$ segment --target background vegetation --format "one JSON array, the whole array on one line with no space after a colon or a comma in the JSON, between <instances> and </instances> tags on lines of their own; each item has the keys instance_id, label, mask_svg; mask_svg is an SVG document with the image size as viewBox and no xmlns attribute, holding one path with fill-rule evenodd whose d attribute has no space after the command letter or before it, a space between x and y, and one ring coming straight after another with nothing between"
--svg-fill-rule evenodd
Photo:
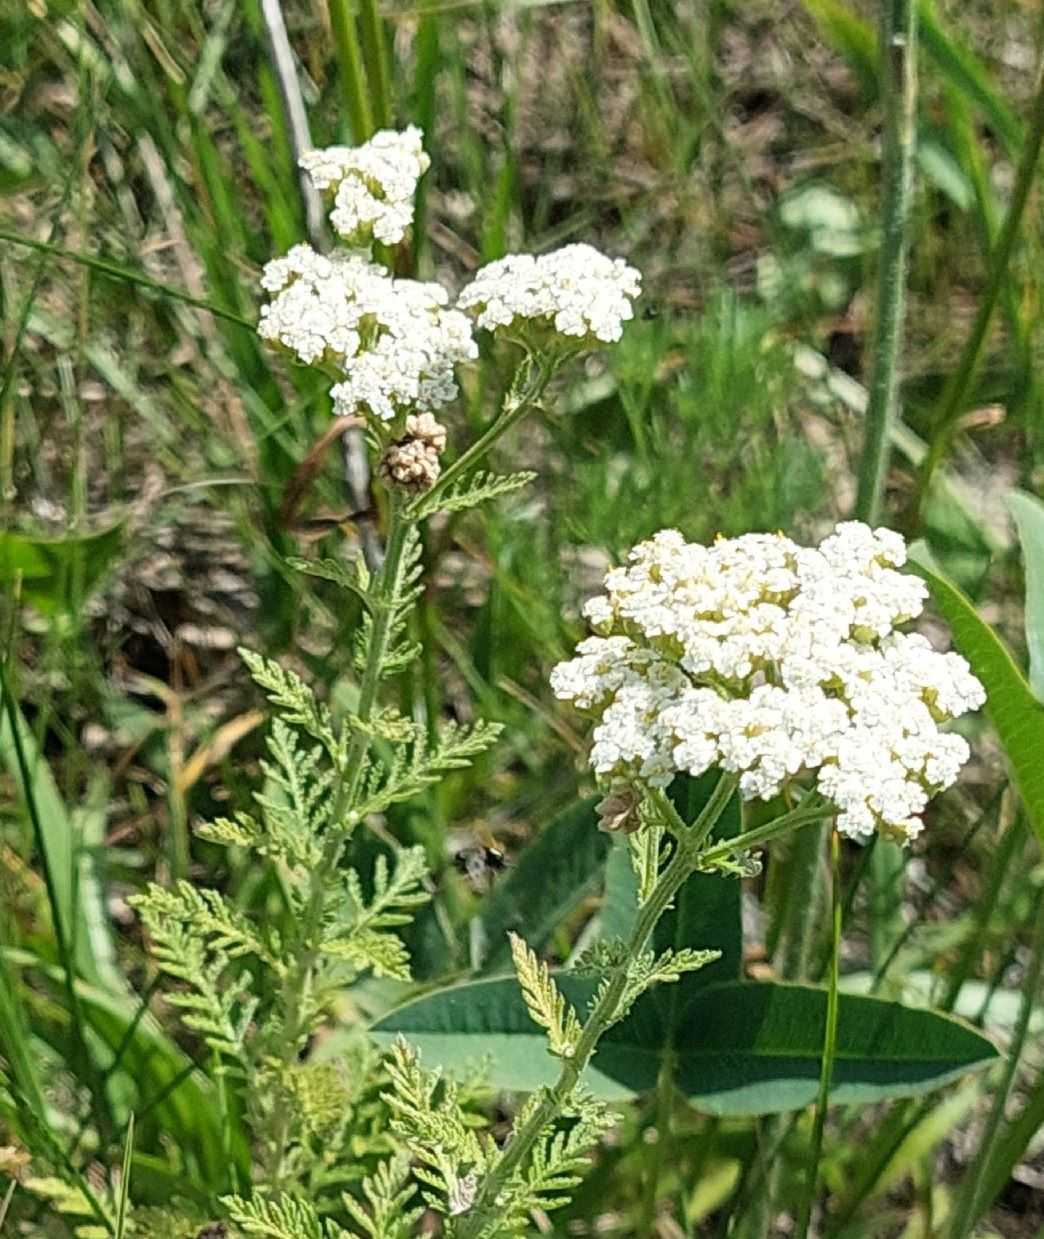
<instances>
[{"instance_id":1,"label":"background vegetation","mask_svg":"<svg viewBox=\"0 0 1044 1239\"><path fill-rule=\"evenodd\" d=\"M18 1181L26 1146L101 1188L118 1182L130 1108L137 1112L133 1182L143 1204L190 1185L203 1211L238 1153L192 1066L199 1045L161 1036L144 1012L156 984L128 898L148 881L216 874L244 908L279 914L279 892L253 868L190 836L191 822L244 805L257 781L263 719L236 645L284 657L337 702L350 700L349 635L357 619L332 591L287 569L285 557L372 539L382 517L349 485L337 446L314 450L330 420L321 378L270 358L254 334L259 266L308 234L288 124L259 0L8 0L0 5L0 628L4 702L0 728L0 1057L37 1084L39 1114L1 1127L0 1170ZM452 858L489 835L515 863L558 813L591 790L573 721L551 702L546 673L581 633L578 605L627 546L668 524L695 539L776 527L809 541L853 508L868 378L880 236L881 126L874 6L839 0L388 5L383 11L386 81L372 53L366 95L353 94L344 0L291 0L283 6L315 145L352 140L351 120L422 125L432 158L412 243L394 263L458 286L473 268L504 253L587 239L644 271L643 311L617 348L576 375L549 415L506 440L500 459L539 476L522 496L435 528L426 548L430 584L417 620L427 657L401 687L403 712L420 719L482 715L506 724L500 744L475 765L386 816L390 835L425 848L437 879L410 946L418 979L463 975L473 963L473 919L490 897ZM1044 131L1039 69L1044 27L1034 4L923 2L906 348L883 521L919 538L1024 660L1024 586L1039 601L1032 504L1024 515L1025 561L1009 514L1012 491L1040 492L1044 466L1039 310L1044 232L1035 180L1005 258L1003 223ZM1022 1050L1011 1080L997 1070L914 1103L834 1113L821 1173L828 1199L826 1234L930 1234L951 1223L970 1165L980 1165L985 1234L1034 1235L1044 1223L1044 1093L1037 1007L1043 872L993 731L980 719L972 731L975 760L959 786L934 806L924 840L904 867L885 846L847 854L844 985L951 1009ZM678 1101L670 1108L671 1151L642 1197L665 1118L651 1103L632 1106L554 1234L663 1235L770 1232L759 1210L773 1164L800 1166L810 1123L714 1119ZM747 970L821 979L830 940L818 856L793 847L745 896ZM365 982L345 994L344 1027L328 1051L366 1055L356 1030L399 996L392 983ZM540 946L566 959L601 894L581 873ZM470 374L460 438L481 426L504 375L492 351ZM67 1235L66 1224L29 1192L13 1192L5 1211L11 1233ZM366 1098L354 1098L360 1166L381 1151L366 1124ZM992 296L996 302L977 360L966 345ZM306 458L317 466L298 502L291 483ZM1011 1086L1006 1120L990 1115L998 1089ZM1025 760L1044 761L1038 730Z\"/></svg>"}]
</instances>

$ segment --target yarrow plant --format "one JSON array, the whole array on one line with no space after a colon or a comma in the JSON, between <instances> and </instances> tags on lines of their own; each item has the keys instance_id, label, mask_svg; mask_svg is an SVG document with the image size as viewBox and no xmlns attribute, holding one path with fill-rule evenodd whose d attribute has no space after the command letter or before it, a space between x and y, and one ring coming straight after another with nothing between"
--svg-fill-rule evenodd
<instances>
[{"instance_id":1,"label":"yarrow plant","mask_svg":"<svg viewBox=\"0 0 1044 1239\"><path fill-rule=\"evenodd\" d=\"M777 797L792 780L813 779L820 793L837 807L837 829L861 840L879 830L905 841L917 836L928 799L954 782L970 751L962 737L941 731L939 725L983 704L985 692L960 655L934 651L925 637L897 630L920 613L928 590L920 578L896 571L906 560L905 542L894 532L847 521L815 548L800 547L784 536L752 534L706 546L687 544L677 531L664 530L629 553L628 564L607 574L604 593L589 601L584 612L596 634L579 645L576 658L558 665L551 676L555 695L596 717L591 764L609 788L605 818L617 826L631 786L667 787L678 772L697 776L714 767L737 775L744 799Z\"/></svg>"},{"instance_id":2,"label":"yarrow plant","mask_svg":"<svg viewBox=\"0 0 1044 1239\"><path fill-rule=\"evenodd\" d=\"M482 753L499 733L493 724L423 726L381 699L381 687L421 653L407 634L423 571L419 526L433 514L463 511L526 484L532 474L494 475L478 467L500 436L546 399L552 377L571 357L619 339L641 288L638 271L581 243L538 257L513 254L480 270L455 300L439 284L392 277L375 259L371 243L396 244L408 233L416 182L428 166L418 129L379 133L363 146L310 152L301 164L328 200L341 247L325 255L300 244L264 269L260 335L330 377L334 411L365 424L387 513L383 561L373 574L361 559L295 560L294 567L342 586L361 606L353 656L358 682L354 708L336 714L296 673L247 650L242 656L275 712L256 810L206 823L198 833L213 843L245 849L273 867L287 914L279 934L215 890L154 886L136 901L159 965L182 985L170 998L212 1053L229 1113L244 1113L253 1138L253 1183L224 1198L225 1218L242 1235L297 1239L408 1239L426 1206L440 1213L446 1239L512 1239L528 1232L532 1215L566 1203L611 1115L582 1080L601 1039L653 985L671 984L716 959L718 952L687 947L655 952L652 931L690 876L699 871L734 879L753 871L752 845L835 813L841 830L862 838L878 829L913 838L928 797L954 780L968 749L938 724L980 704L983 692L962 661L896 629L921 611L923 587L898 571L905 549L897 534L844 524L816 549L800 548L781 535L753 535L704 548L667 530L636 549L586 609L596 633L552 674L554 693L596 717L591 762L606 791L600 814L608 827L647 826L644 845L632 849L640 893L630 936L599 941L579 962L593 989L585 1010L568 1000L547 963L518 935L510 940L521 996L557 1067L555 1082L531 1093L503 1143L478 1128L457 1083L429 1070L403 1041L376 1068L372 1050L336 1067L311 1055L311 1042L340 990L366 973L406 982L410 959L399 933L430 893L424 849L395 847L362 873L352 864L355 833ZM518 362L501 405L480 437L443 466L452 435L436 416L458 396L459 367L477 357L473 325L514 346ZM712 831L737 792L747 799L801 790L794 807L767 825L722 843ZM713 770L718 781L693 821L684 820L665 790L677 774ZM391 1137L401 1148L348 1192L341 1191L360 1149L385 1154ZM372 1131L374 1105L385 1128Z\"/></svg>"},{"instance_id":3,"label":"yarrow plant","mask_svg":"<svg viewBox=\"0 0 1044 1239\"><path fill-rule=\"evenodd\" d=\"M395 1156L338 1204L330 1189L356 1160L366 1113L358 1099L385 1079L387 1112L394 1130L412 1151L425 1199L464 1231L505 1162L493 1141L478 1136L453 1087L437 1086L403 1046L381 1076L367 1059L337 1070L308 1058L307 1047L336 993L365 972L402 981L409 978L409 957L397 932L428 897L424 850L410 847L379 857L371 873L359 873L348 863L355 830L482 753L498 735L496 725L444 726L434 735L379 699L383 681L407 668L420 652L405 634L420 588L420 522L438 512L461 511L526 484L532 474L495 475L477 468L496 440L543 399L555 371L573 355L618 338L640 288L638 273L586 246L571 246L537 260L520 255L482 269L456 301L437 283L392 277L374 258L371 245L400 243L412 225L415 185L429 164L418 128L400 133L382 131L358 148L335 147L305 154L301 165L327 200L339 246L326 255L302 243L265 266L260 285L270 296L257 325L262 338L330 376L334 414L363 421L376 456L374 478L387 489L389 518L382 567L372 576L362 561L295 561L298 569L334 581L361 602L362 616L353 654L359 683L356 709L337 718L298 675L248 650L242 656L275 710L257 811L205 823L198 834L214 843L246 849L275 867L287 905L289 931L279 934L249 919L216 890L154 886L134 902L150 934L155 960L181 987L170 998L213 1054L223 1088L244 1111L254 1138L254 1189L225 1199L226 1219L244 1235L404 1239L419 1217L408 1161ZM574 1088L526 1144L527 1156L497 1192L499 1222L483 1235L521 1233L533 1208L560 1204L607 1118L604 1108ZM435 416L459 395L457 368L478 357L472 322L523 348L501 407L482 436L443 469L449 434ZM519 944L519 973L556 1053L566 1053L580 1027L575 1013L568 1020L545 967ZM339 1207L354 1232L319 1216ZM574 1120L568 1136L555 1126L563 1113ZM680 956L673 975L697 963Z\"/></svg>"}]
</instances>

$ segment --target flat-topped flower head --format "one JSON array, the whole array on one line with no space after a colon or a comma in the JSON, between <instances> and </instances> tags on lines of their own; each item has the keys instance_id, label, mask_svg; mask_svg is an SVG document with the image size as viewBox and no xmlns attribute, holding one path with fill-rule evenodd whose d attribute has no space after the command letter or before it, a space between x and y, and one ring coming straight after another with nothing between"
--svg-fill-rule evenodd
<instances>
[{"instance_id":1,"label":"flat-topped flower head","mask_svg":"<svg viewBox=\"0 0 1044 1239\"><path fill-rule=\"evenodd\" d=\"M438 284L391 278L384 269L345 252L322 256L303 244L265 266L261 285L274 294L271 303L261 308L259 335L290 350L306 365L324 361L342 371L344 378L332 390L337 414L362 414L390 422L402 412L434 412L458 395L454 367L477 356L469 319L462 313L448 308L448 293Z\"/></svg>"},{"instance_id":2,"label":"flat-topped flower head","mask_svg":"<svg viewBox=\"0 0 1044 1239\"><path fill-rule=\"evenodd\" d=\"M377 288L388 279L381 268L355 256L344 254L321 255L304 243L292 248L286 256L270 261L263 269L261 287L274 295L270 303L262 307L258 330L262 338L286 348L306 364L325 362L341 363L357 354L361 345L361 324Z\"/></svg>"},{"instance_id":3,"label":"flat-topped flower head","mask_svg":"<svg viewBox=\"0 0 1044 1239\"><path fill-rule=\"evenodd\" d=\"M552 345L557 336L572 346L587 347L618 341L625 322L633 317L632 301L640 294L640 273L620 259L611 259L588 244L572 244L542 256L511 255L481 268L473 281L462 290L457 306L474 314L477 325L533 347Z\"/></svg>"},{"instance_id":4,"label":"flat-topped flower head","mask_svg":"<svg viewBox=\"0 0 1044 1239\"><path fill-rule=\"evenodd\" d=\"M899 534L850 521L839 526L818 548L800 547L782 535L753 534L704 546L687 543L677 531L664 530L631 551L627 565L609 572L603 594L589 601L584 611L597 634L581 643L574 658L557 666L551 675L555 695L596 717L591 760L599 779L612 788L627 782L665 787L682 771L696 776L713 767L738 774L741 796L770 799L792 778L811 778L838 810L838 829L861 839L879 830L907 840L921 832L921 815L930 797L954 782L969 753L963 738L942 732L939 725L984 703L985 692L960 655L936 652L924 637L896 630L921 612L927 589L919 578L898 572L907 552Z\"/></svg>"},{"instance_id":5,"label":"flat-topped flower head","mask_svg":"<svg viewBox=\"0 0 1044 1239\"><path fill-rule=\"evenodd\" d=\"M332 200L331 225L341 238L352 245L368 245L372 239L391 245L402 241L412 221L417 182L430 165L430 159L422 148L422 131L414 125L402 131L381 130L359 147L335 146L308 152L301 157L300 164L318 190Z\"/></svg>"},{"instance_id":6,"label":"flat-topped flower head","mask_svg":"<svg viewBox=\"0 0 1044 1239\"><path fill-rule=\"evenodd\" d=\"M365 412L385 422L393 419L401 412L434 412L453 401L459 395L454 366L477 357L477 347L471 335L471 324L464 314L447 308L448 295L441 285L402 279L386 279L382 297L373 299L368 311L369 339L346 369L346 378L331 390L338 415Z\"/></svg>"}]
</instances>

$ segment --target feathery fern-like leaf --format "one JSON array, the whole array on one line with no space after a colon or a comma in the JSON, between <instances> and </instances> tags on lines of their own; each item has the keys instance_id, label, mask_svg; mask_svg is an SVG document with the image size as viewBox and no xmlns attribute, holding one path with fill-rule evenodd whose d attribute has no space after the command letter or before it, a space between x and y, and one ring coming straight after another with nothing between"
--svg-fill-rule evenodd
<instances>
[{"instance_id":1,"label":"feathery fern-like leaf","mask_svg":"<svg viewBox=\"0 0 1044 1239\"><path fill-rule=\"evenodd\" d=\"M536 472L524 471L503 475L479 471L450 488L447 493L437 496L428 504L421 498L413 511L419 520L438 512L460 512L480 505L488 501L523 488L536 478Z\"/></svg>"},{"instance_id":2,"label":"feathery fern-like leaf","mask_svg":"<svg viewBox=\"0 0 1044 1239\"><path fill-rule=\"evenodd\" d=\"M343 1199L346 1209L368 1239L410 1239L415 1224L423 1212L423 1206L410 1204L416 1195L416 1189L410 1182L410 1162L407 1154L401 1153L379 1165L375 1173L362 1181L361 1190L367 1207L345 1192Z\"/></svg>"},{"instance_id":3,"label":"feathery fern-like leaf","mask_svg":"<svg viewBox=\"0 0 1044 1239\"><path fill-rule=\"evenodd\" d=\"M547 963L539 960L536 954L520 936L510 932L509 939L515 968L530 1017L548 1033L550 1053L558 1057L570 1058L574 1053L583 1027L576 1013L560 992L552 977Z\"/></svg>"}]
</instances>

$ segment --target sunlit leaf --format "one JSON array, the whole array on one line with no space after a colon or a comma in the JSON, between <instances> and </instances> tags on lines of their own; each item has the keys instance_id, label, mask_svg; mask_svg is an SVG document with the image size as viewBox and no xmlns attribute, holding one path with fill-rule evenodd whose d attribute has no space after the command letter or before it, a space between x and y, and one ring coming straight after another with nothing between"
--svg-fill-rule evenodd
<instances>
[{"instance_id":1,"label":"sunlit leaf","mask_svg":"<svg viewBox=\"0 0 1044 1239\"><path fill-rule=\"evenodd\" d=\"M666 1049L670 1048L677 1086L701 1111L728 1116L766 1114L801 1108L816 1098L826 1005L826 990L800 985L734 982L704 988L690 976L672 987L681 993L676 1042L671 1048L660 1007L649 994L638 1002L629 1017L605 1035L584 1078L590 1089L605 1100L619 1100L655 1089ZM873 998L842 994L833 1101L862 1104L925 1093L995 1060L998 1052L984 1036L952 1017ZM499 978L462 984L429 994L391 1012L372 1027L372 1036L385 1045L401 1034L420 1051L425 1066L461 1070L487 1061L490 1081L497 1088L528 1092L555 1081L558 1066L547 1052L545 1038L533 1026L516 982ZM596 982L559 973L558 985L568 1001L583 1010Z\"/></svg>"},{"instance_id":2,"label":"sunlit leaf","mask_svg":"<svg viewBox=\"0 0 1044 1239\"><path fill-rule=\"evenodd\" d=\"M924 544L918 543L911 550L911 567L928 582L935 605L950 627L955 645L984 685L987 693L986 712L996 729L1010 765L1014 782L1022 798L1029 821L1038 838L1044 841L1044 705L1034 695L1008 649L994 630L981 618L965 595L942 574Z\"/></svg>"}]
</instances>

